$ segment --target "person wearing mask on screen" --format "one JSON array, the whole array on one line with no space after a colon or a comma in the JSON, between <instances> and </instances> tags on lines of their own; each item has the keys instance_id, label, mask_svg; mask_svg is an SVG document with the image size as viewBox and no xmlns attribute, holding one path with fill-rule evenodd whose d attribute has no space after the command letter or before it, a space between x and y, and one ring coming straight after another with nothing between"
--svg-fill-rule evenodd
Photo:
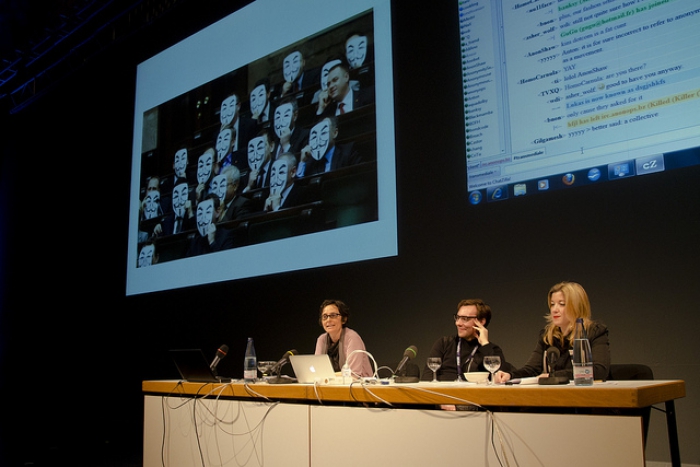
<instances>
[{"instance_id":1,"label":"person wearing mask on screen","mask_svg":"<svg viewBox=\"0 0 700 467\"><path fill-rule=\"evenodd\" d=\"M276 142L269 129L263 128L256 137L250 140L247 151L248 157L248 162L250 169L246 186L243 190L243 194L252 190L264 188L269 186L269 181L272 155L276 148Z\"/></svg>"},{"instance_id":2,"label":"person wearing mask on screen","mask_svg":"<svg viewBox=\"0 0 700 467\"><path fill-rule=\"evenodd\" d=\"M278 87L277 95L279 99L289 96L294 96L301 105L307 105L313 96L311 89L319 87L320 71L318 68L307 68L304 53L300 50L294 50L283 59L283 64L282 68L284 80L282 84Z\"/></svg>"},{"instance_id":3,"label":"person wearing mask on screen","mask_svg":"<svg viewBox=\"0 0 700 467\"><path fill-rule=\"evenodd\" d=\"M233 147L236 141L236 132L232 127L228 126L221 128L217 137L215 148L217 153L217 157L214 170L214 174L220 174L225 167L234 164L234 156L242 157L247 166L247 155L239 151L235 156Z\"/></svg>"},{"instance_id":4,"label":"person wearing mask on screen","mask_svg":"<svg viewBox=\"0 0 700 467\"><path fill-rule=\"evenodd\" d=\"M497 371L495 381L503 383L515 378L542 376L565 376L573 381L573 368L569 350L573 348L574 326L577 318L582 318L591 345L594 371L594 378L598 380L607 378L610 365L610 353L607 327L601 323L591 320L591 309L588 295L582 286L575 282L564 281L552 286L547 295L547 301L550 311L545 317L547 324L540 332L535 348L524 367L517 369ZM553 366L554 372L550 375L547 371L544 360L546 350L550 347L555 347L560 351L560 356Z\"/></svg>"},{"instance_id":5,"label":"person wearing mask on screen","mask_svg":"<svg viewBox=\"0 0 700 467\"><path fill-rule=\"evenodd\" d=\"M290 152L295 154L298 159L301 149L308 144L309 130L305 128L300 127L297 123L299 112L298 103L293 95L283 99L275 109L273 126L278 139L277 151L273 160L275 160L279 154Z\"/></svg>"},{"instance_id":6,"label":"person wearing mask on screen","mask_svg":"<svg viewBox=\"0 0 700 467\"><path fill-rule=\"evenodd\" d=\"M140 268L147 267L156 264L158 261L158 253L157 255L155 244L151 242L148 242L141 247L139 253L137 263L137 267Z\"/></svg>"},{"instance_id":7,"label":"person wearing mask on screen","mask_svg":"<svg viewBox=\"0 0 700 467\"><path fill-rule=\"evenodd\" d=\"M305 203L305 189L299 184L294 182L297 168L297 162L293 153L283 153L273 163L271 168L270 187L270 194L266 200L264 206L264 211L274 211L299 205Z\"/></svg>"},{"instance_id":8,"label":"person wearing mask on screen","mask_svg":"<svg viewBox=\"0 0 700 467\"><path fill-rule=\"evenodd\" d=\"M438 381L451 381L464 380L463 372L487 371L483 365L483 357L493 355L501 357L501 368L510 368L500 347L490 341L488 328L492 315L491 307L479 299L466 299L460 301L457 306L457 313L453 315L457 335L450 335L439 338L434 344L428 357L440 357L442 362L436 373ZM433 373L426 365L420 378L424 381L432 381Z\"/></svg>"},{"instance_id":9,"label":"person wearing mask on screen","mask_svg":"<svg viewBox=\"0 0 700 467\"><path fill-rule=\"evenodd\" d=\"M300 163L297 172L297 177L319 174L362 163L361 155L354 149L354 142L349 142L341 144L335 144L339 133L337 116L328 116L312 127L309 134L309 144L301 150Z\"/></svg>"},{"instance_id":10,"label":"person wearing mask on screen","mask_svg":"<svg viewBox=\"0 0 700 467\"><path fill-rule=\"evenodd\" d=\"M358 82L356 86L351 86L350 73L348 67L343 61L340 61L328 70L326 88L319 93L318 98L318 105L316 113L318 116L343 115L351 112L363 106L374 103L374 86L360 87Z\"/></svg>"},{"instance_id":11,"label":"person wearing mask on screen","mask_svg":"<svg viewBox=\"0 0 700 467\"><path fill-rule=\"evenodd\" d=\"M346 36L345 45L345 57L349 66L351 80L355 80L363 86L373 85L374 77L372 50L369 37L365 34L358 31L354 31Z\"/></svg>"},{"instance_id":12,"label":"person wearing mask on screen","mask_svg":"<svg viewBox=\"0 0 700 467\"><path fill-rule=\"evenodd\" d=\"M165 235L174 235L194 229L194 217L193 204L191 199L190 188L185 178L179 178L175 181L175 185L172 190L172 211L165 217L160 234Z\"/></svg>"},{"instance_id":13,"label":"person wearing mask on screen","mask_svg":"<svg viewBox=\"0 0 700 467\"><path fill-rule=\"evenodd\" d=\"M256 82L254 87L251 91L249 104L252 117L257 123L258 127L263 126L268 126L273 113L272 112L270 98L270 83L268 78L261 78Z\"/></svg>"},{"instance_id":14,"label":"person wearing mask on screen","mask_svg":"<svg viewBox=\"0 0 700 467\"><path fill-rule=\"evenodd\" d=\"M328 354L336 372L340 372L343 365L347 362L355 376L364 377L369 377L373 375L372 367L368 358L363 340L357 332L347 326L350 314L350 309L345 303L339 300L324 300L319 309L319 323L325 332L318 337L315 350L316 355ZM352 355L348 361L349 355L354 351L359 351Z\"/></svg>"},{"instance_id":15,"label":"person wearing mask on screen","mask_svg":"<svg viewBox=\"0 0 700 467\"><path fill-rule=\"evenodd\" d=\"M197 186L195 190L195 194L197 203L204 199L210 192L211 181L215 175L215 166L217 158L215 147L208 147L200 156L198 160L197 171Z\"/></svg>"},{"instance_id":16,"label":"person wearing mask on screen","mask_svg":"<svg viewBox=\"0 0 700 467\"><path fill-rule=\"evenodd\" d=\"M217 228L217 223L221 214L221 204L218 196L214 193L210 193L197 205L196 216L196 225L198 232L192 239L187 252L188 257L224 250L233 247L233 238L231 230L224 228Z\"/></svg>"},{"instance_id":17,"label":"person wearing mask on screen","mask_svg":"<svg viewBox=\"0 0 700 467\"><path fill-rule=\"evenodd\" d=\"M353 70L361 68L364 64L368 56L369 48L368 37L365 35L357 31L353 31L346 37L345 46L346 59L350 69Z\"/></svg>"}]
</instances>

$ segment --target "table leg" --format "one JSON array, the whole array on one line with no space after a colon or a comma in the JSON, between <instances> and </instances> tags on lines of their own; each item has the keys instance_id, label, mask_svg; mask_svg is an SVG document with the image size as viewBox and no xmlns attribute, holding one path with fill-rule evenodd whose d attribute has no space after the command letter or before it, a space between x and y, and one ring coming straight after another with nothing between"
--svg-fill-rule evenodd
<instances>
[{"instance_id":1,"label":"table leg","mask_svg":"<svg viewBox=\"0 0 700 467\"><path fill-rule=\"evenodd\" d=\"M671 457L671 463L673 467L681 467L681 465L677 428L675 406L674 400L665 401L667 428L669 441L669 445Z\"/></svg>"}]
</instances>

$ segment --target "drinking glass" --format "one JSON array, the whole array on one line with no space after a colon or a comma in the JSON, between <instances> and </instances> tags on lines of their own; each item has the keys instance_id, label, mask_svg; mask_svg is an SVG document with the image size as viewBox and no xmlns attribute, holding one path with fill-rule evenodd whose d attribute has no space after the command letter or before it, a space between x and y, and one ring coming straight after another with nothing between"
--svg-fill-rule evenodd
<instances>
[{"instance_id":1,"label":"drinking glass","mask_svg":"<svg viewBox=\"0 0 700 467\"><path fill-rule=\"evenodd\" d=\"M259 361L258 360L257 365L258 370L262 373L262 378L260 380L265 381L267 376L269 376L268 373L276 363L275 361Z\"/></svg>"},{"instance_id":2,"label":"drinking glass","mask_svg":"<svg viewBox=\"0 0 700 467\"><path fill-rule=\"evenodd\" d=\"M501 365L501 361L499 356L485 356L483 362L484 367L490 372L491 376L490 380L489 385L494 385L494 373L499 369Z\"/></svg>"},{"instance_id":3,"label":"drinking glass","mask_svg":"<svg viewBox=\"0 0 700 467\"><path fill-rule=\"evenodd\" d=\"M436 377L436 371L440 368L441 364L441 358L437 357L429 357L427 360L427 367L433 371L433 378L432 382L434 383L438 382L438 381Z\"/></svg>"}]
</instances>

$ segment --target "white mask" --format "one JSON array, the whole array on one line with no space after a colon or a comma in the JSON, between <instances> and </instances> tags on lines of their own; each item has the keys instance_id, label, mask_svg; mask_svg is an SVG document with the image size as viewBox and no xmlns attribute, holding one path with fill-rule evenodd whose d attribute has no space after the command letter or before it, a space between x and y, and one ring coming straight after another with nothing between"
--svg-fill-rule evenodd
<instances>
[{"instance_id":1,"label":"white mask","mask_svg":"<svg viewBox=\"0 0 700 467\"><path fill-rule=\"evenodd\" d=\"M213 178L210 185L211 192L217 195L220 200L224 200L226 194L227 184L227 179L226 175L218 175Z\"/></svg>"},{"instance_id":2,"label":"white mask","mask_svg":"<svg viewBox=\"0 0 700 467\"><path fill-rule=\"evenodd\" d=\"M251 139L248 145L248 160L249 166L251 170L255 171L259 170L265 160L266 144L264 136L259 136Z\"/></svg>"},{"instance_id":3,"label":"white mask","mask_svg":"<svg viewBox=\"0 0 700 467\"><path fill-rule=\"evenodd\" d=\"M259 116L264 110L267 102L266 89L265 85L261 84L255 88L251 91L250 96L250 106L252 114Z\"/></svg>"},{"instance_id":4,"label":"white mask","mask_svg":"<svg viewBox=\"0 0 700 467\"><path fill-rule=\"evenodd\" d=\"M322 90L326 90L328 85L327 78L331 68L340 63L341 63L341 60L337 59L327 63L322 67L321 76L321 86Z\"/></svg>"},{"instance_id":5,"label":"white mask","mask_svg":"<svg viewBox=\"0 0 700 467\"><path fill-rule=\"evenodd\" d=\"M237 97L234 95L228 97L222 101L220 112L220 120L223 125L228 125L232 123L236 115L237 109Z\"/></svg>"},{"instance_id":6,"label":"white mask","mask_svg":"<svg viewBox=\"0 0 700 467\"><path fill-rule=\"evenodd\" d=\"M285 187L287 180L289 169L288 161L284 157L272 163L270 178L270 194L274 195L282 192Z\"/></svg>"},{"instance_id":7,"label":"white mask","mask_svg":"<svg viewBox=\"0 0 700 467\"><path fill-rule=\"evenodd\" d=\"M138 267L145 267L153 265L153 258L155 251L155 245L150 244L142 247L142 248L139 254L138 263Z\"/></svg>"},{"instance_id":8,"label":"white mask","mask_svg":"<svg viewBox=\"0 0 700 467\"><path fill-rule=\"evenodd\" d=\"M151 219L155 218L159 215L160 209L160 192L153 190L152 191L148 191L145 197L144 210L144 217L147 219Z\"/></svg>"},{"instance_id":9,"label":"white mask","mask_svg":"<svg viewBox=\"0 0 700 467\"><path fill-rule=\"evenodd\" d=\"M185 183L181 183L173 188L172 198L173 210L176 217L184 218L185 214L186 203L188 199L188 185Z\"/></svg>"},{"instance_id":10,"label":"white mask","mask_svg":"<svg viewBox=\"0 0 700 467\"><path fill-rule=\"evenodd\" d=\"M197 227L199 232L202 237L206 237L209 225L212 223L214 211L214 201L210 198L199 203L197 207L196 220L197 218Z\"/></svg>"},{"instance_id":11,"label":"white mask","mask_svg":"<svg viewBox=\"0 0 700 467\"><path fill-rule=\"evenodd\" d=\"M186 148L178 150L175 154L174 167L175 174L179 177L186 178L186 170L188 157L188 153Z\"/></svg>"},{"instance_id":12,"label":"white mask","mask_svg":"<svg viewBox=\"0 0 700 467\"><path fill-rule=\"evenodd\" d=\"M302 54L298 51L296 51L291 53L284 59L283 64L283 73L284 77L287 82L292 82L299 78L301 70L303 59Z\"/></svg>"},{"instance_id":13,"label":"white mask","mask_svg":"<svg viewBox=\"0 0 700 467\"><path fill-rule=\"evenodd\" d=\"M367 48L367 36L353 36L346 42L346 57L351 68L357 68L361 66L366 58Z\"/></svg>"},{"instance_id":14,"label":"white mask","mask_svg":"<svg viewBox=\"0 0 700 467\"><path fill-rule=\"evenodd\" d=\"M225 158L231 148L232 132L231 128L225 128L227 129L221 130L217 138L216 147L218 158L217 160L220 162Z\"/></svg>"},{"instance_id":15,"label":"white mask","mask_svg":"<svg viewBox=\"0 0 700 467\"><path fill-rule=\"evenodd\" d=\"M330 127L328 119L324 119L313 127L312 128L309 134L309 144L312 157L316 160L320 160L325 155L329 145L330 139Z\"/></svg>"},{"instance_id":16,"label":"white mask","mask_svg":"<svg viewBox=\"0 0 700 467\"><path fill-rule=\"evenodd\" d=\"M199 157L197 171L197 179L199 183L206 183L212 173L213 159L211 152L206 152Z\"/></svg>"},{"instance_id":17,"label":"white mask","mask_svg":"<svg viewBox=\"0 0 700 467\"><path fill-rule=\"evenodd\" d=\"M293 115L293 107L291 103L287 103L279 106L275 109L275 113L274 124L275 132L280 139L282 136L282 130L291 128L292 119Z\"/></svg>"}]
</instances>

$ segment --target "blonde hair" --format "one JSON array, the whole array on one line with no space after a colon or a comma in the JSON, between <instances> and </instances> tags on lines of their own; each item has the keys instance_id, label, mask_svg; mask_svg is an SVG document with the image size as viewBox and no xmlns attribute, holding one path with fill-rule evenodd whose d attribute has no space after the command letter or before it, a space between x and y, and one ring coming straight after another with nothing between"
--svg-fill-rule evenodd
<instances>
[{"instance_id":1,"label":"blonde hair","mask_svg":"<svg viewBox=\"0 0 700 467\"><path fill-rule=\"evenodd\" d=\"M544 341L547 345L553 345L557 339L563 344L567 339L571 345L573 338L573 326L578 318L582 318L584 322L584 326L587 330L591 322L591 311L590 302L587 294L581 285L575 282L564 281L554 285L550 288L547 298L547 306L550 307L552 295L557 292L561 292L564 296L566 306L565 311L571 324L568 329L562 330L552 322L551 312L544 316L548 323L545 328Z\"/></svg>"}]
</instances>

